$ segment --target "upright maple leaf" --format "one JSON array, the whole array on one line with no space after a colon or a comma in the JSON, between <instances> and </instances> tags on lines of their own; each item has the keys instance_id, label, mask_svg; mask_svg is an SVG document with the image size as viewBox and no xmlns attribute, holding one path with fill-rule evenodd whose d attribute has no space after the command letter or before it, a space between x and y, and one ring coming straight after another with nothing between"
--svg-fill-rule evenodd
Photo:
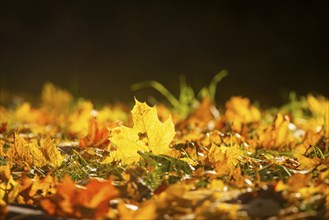
<instances>
[{"instance_id":1,"label":"upright maple leaf","mask_svg":"<svg viewBox=\"0 0 329 220\"><path fill-rule=\"evenodd\" d=\"M157 115L157 111L155 107L149 107L146 103L142 103L135 99L136 103L131 113L134 124L132 128L127 127L123 126L118 127L111 130L112 135L110 138L110 140L117 149L117 150L111 153L110 160L120 160L126 163L130 163L138 161L140 157L137 151L142 151L151 152L155 154L162 154L166 153L170 150L169 145L175 135L174 125L171 119L171 116L163 123L159 120ZM108 163L108 160L104 161Z\"/></svg>"}]
</instances>

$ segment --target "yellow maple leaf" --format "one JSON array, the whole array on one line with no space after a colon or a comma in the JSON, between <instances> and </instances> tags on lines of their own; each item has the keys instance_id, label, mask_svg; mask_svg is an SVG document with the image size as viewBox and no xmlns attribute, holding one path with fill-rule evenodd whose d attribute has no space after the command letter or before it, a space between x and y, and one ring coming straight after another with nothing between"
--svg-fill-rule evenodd
<instances>
[{"instance_id":1,"label":"yellow maple leaf","mask_svg":"<svg viewBox=\"0 0 329 220\"><path fill-rule=\"evenodd\" d=\"M118 127L111 130L112 135L110 138L111 143L118 149L111 153L110 159L103 162L106 162L116 160L120 160L126 163L130 163L138 161L140 157L139 156L138 151L144 151L148 152L150 151L156 154L165 154L170 150L169 145L175 135L174 125L171 119L171 116L168 117L166 121L162 123L158 118L157 113L156 107L149 107L146 103L142 103L135 99L136 103L134 107L131 112L133 121L134 124L132 128L127 127L123 126Z\"/></svg>"}]
</instances>

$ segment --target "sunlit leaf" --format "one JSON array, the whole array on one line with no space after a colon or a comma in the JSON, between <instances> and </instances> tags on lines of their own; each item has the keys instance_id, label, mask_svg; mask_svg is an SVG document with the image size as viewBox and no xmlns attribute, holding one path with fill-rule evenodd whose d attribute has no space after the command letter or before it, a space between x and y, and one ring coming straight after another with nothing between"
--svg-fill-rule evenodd
<instances>
[{"instance_id":1,"label":"sunlit leaf","mask_svg":"<svg viewBox=\"0 0 329 220\"><path fill-rule=\"evenodd\" d=\"M157 107L150 107L145 103L136 102L130 114L126 103L120 103L103 105L72 96L69 92L49 83L45 85L40 99L32 102L6 94L4 105L0 105L0 219L10 218L16 210L20 211L18 218L26 214L46 214L42 216L31 216L27 218L46 218L48 214L56 218L97 219L265 219L324 219L329 213L328 209L329 193L328 189L329 167L329 102L327 97L309 95L301 98L291 91L289 103L281 107L259 108L257 104L252 104L248 98L231 97L224 106L214 100L217 84L227 73L223 71L216 75L209 87L203 87L198 95L182 76L178 99L161 84L155 81L137 84L133 87L151 86L165 95L169 102L158 103L152 96L149 101L157 103Z\"/></svg>"},{"instance_id":2,"label":"sunlit leaf","mask_svg":"<svg viewBox=\"0 0 329 220\"><path fill-rule=\"evenodd\" d=\"M125 163L137 162L139 159L138 151L151 152L155 154L165 154L170 150L169 146L175 134L174 125L171 120L170 116L164 123L160 122L157 116L157 112L155 107L151 108L145 103L141 103L136 100L136 103L132 111L133 122L134 124L132 128L127 127L123 126L113 129L112 128L110 140L117 149L115 152L111 152L111 156L112 160L121 160Z\"/></svg>"}]
</instances>

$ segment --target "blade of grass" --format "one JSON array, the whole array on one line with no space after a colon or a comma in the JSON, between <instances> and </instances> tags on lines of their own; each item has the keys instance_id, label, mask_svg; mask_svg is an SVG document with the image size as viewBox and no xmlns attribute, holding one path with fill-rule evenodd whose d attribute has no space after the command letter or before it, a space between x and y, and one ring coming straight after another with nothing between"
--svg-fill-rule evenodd
<instances>
[{"instance_id":1,"label":"blade of grass","mask_svg":"<svg viewBox=\"0 0 329 220\"><path fill-rule=\"evenodd\" d=\"M228 73L226 70L223 70L221 71L215 75L215 76L211 82L208 89L210 98L213 100L215 99L216 91L217 86L220 81L229 74Z\"/></svg>"},{"instance_id":2,"label":"blade of grass","mask_svg":"<svg viewBox=\"0 0 329 220\"><path fill-rule=\"evenodd\" d=\"M179 102L171 92L160 83L156 81L144 81L146 82L141 82L131 85L131 89L134 91L149 87L151 87L158 91L160 93L165 97L166 97L170 104L175 108L179 108L180 104Z\"/></svg>"}]
</instances>

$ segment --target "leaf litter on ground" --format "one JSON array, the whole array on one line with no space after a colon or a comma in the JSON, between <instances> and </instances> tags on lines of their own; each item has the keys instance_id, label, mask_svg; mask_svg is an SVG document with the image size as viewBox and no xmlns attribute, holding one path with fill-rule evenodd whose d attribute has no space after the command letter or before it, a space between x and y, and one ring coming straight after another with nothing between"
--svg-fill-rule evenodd
<instances>
[{"instance_id":1,"label":"leaf litter on ground","mask_svg":"<svg viewBox=\"0 0 329 220\"><path fill-rule=\"evenodd\" d=\"M196 95L191 87L181 78L181 94L177 99L160 83L153 81L132 85L135 90L151 86L163 94L169 100L169 107L160 103L152 107L135 99L135 105L129 113L130 106L120 103L96 108L91 101L75 98L67 91L49 83L44 86L39 105L33 105L27 101L6 103L1 100L0 115L0 215L2 219L12 215L13 210L26 210L20 215L38 215L68 218L107 219L251 219L260 218L319 219L328 217L329 213L329 158L329 101L327 97L308 95L302 98L290 92L290 102L281 107L263 109L255 105L246 97L231 97L222 107L215 103L216 86L226 74L224 70L216 75L211 83Z\"/></svg>"}]
</instances>

